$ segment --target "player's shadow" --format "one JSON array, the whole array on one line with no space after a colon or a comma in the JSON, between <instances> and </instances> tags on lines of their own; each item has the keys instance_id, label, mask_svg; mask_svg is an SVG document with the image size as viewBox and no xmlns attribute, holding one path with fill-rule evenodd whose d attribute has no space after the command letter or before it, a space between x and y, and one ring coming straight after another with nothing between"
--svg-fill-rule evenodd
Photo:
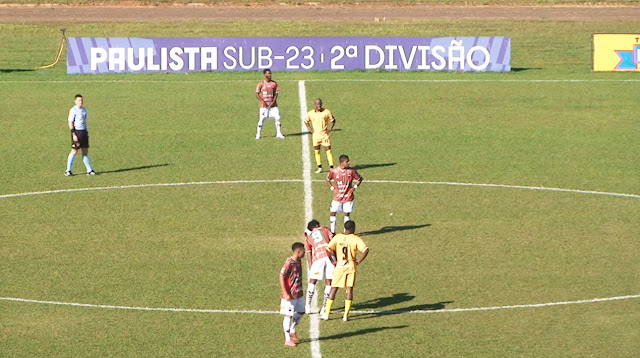
<instances>
[{"instance_id":1,"label":"player's shadow","mask_svg":"<svg viewBox=\"0 0 640 358\"><path fill-rule=\"evenodd\" d=\"M142 166L125 168L117 169L113 170L101 171L100 174L118 173L123 172L139 170L161 167L169 166L168 162L163 164L159 164Z\"/></svg>"},{"instance_id":2,"label":"player's shadow","mask_svg":"<svg viewBox=\"0 0 640 358\"><path fill-rule=\"evenodd\" d=\"M408 325L402 325L398 326L388 326L369 328L346 332L327 336L323 336L318 339L321 341L325 341L345 338L373 333L381 331L396 329L401 329L409 327ZM311 340L305 340L308 342Z\"/></svg>"},{"instance_id":3,"label":"player's shadow","mask_svg":"<svg viewBox=\"0 0 640 358\"><path fill-rule=\"evenodd\" d=\"M414 225L392 226L385 226L377 230L368 231L364 232L358 233L359 236L365 236L383 234L399 231L412 230L418 229L431 226L431 224L423 224L419 225Z\"/></svg>"},{"instance_id":4,"label":"player's shadow","mask_svg":"<svg viewBox=\"0 0 640 358\"><path fill-rule=\"evenodd\" d=\"M355 312L350 319L353 320L374 318L384 316L409 313L416 311L436 311L441 310L445 308L447 304L453 303L455 301L440 301L442 302L423 304L416 305L390 310L384 310L368 312L359 313Z\"/></svg>"},{"instance_id":5,"label":"player's shadow","mask_svg":"<svg viewBox=\"0 0 640 358\"><path fill-rule=\"evenodd\" d=\"M286 134L286 136L302 136L306 134L311 134L310 132L306 131L303 132L293 133ZM343 130L338 128L337 129L333 129L332 132L339 132Z\"/></svg>"},{"instance_id":6,"label":"player's shadow","mask_svg":"<svg viewBox=\"0 0 640 358\"><path fill-rule=\"evenodd\" d=\"M386 167L393 166L397 164L398 163L394 162L392 163L387 163L367 164L359 164L352 167L353 169L360 170L368 169L373 168Z\"/></svg>"},{"instance_id":7,"label":"player's shadow","mask_svg":"<svg viewBox=\"0 0 640 358\"><path fill-rule=\"evenodd\" d=\"M396 293L390 296L377 298L370 300L358 303L353 306L353 310L373 309L385 307L396 304L407 302L412 300L416 297L410 294L406 293Z\"/></svg>"}]
</instances>

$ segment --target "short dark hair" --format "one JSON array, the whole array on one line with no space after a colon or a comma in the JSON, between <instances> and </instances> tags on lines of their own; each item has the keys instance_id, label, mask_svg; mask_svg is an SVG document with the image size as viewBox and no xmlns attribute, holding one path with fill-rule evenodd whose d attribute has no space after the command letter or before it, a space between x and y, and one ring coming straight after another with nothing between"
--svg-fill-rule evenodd
<instances>
[{"instance_id":1,"label":"short dark hair","mask_svg":"<svg viewBox=\"0 0 640 358\"><path fill-rule=\"evenodd\" d=\"M271 72L271 69L269 68L267 68L263 70L263 74L266 74L266 72Z\"/></svg>"},{"instance_id":2,"label":"short dark hair","mask_svg":"<svg viewBox=\"0 0 640 358\"><path fill-rule=\"evenodd\" d=\"M356 228L356 225L354 221L350 220L346 222L345 221L344 226L345 230L351 232L349 233L354 233Z\"/></svg>"},{"instance_id":3,"label":"short dark hair","mask_svg":"<svg viewBox=\"0 0 640 358\"><path fill-rule=\"evenodd\" d=\"M80 94L76 94L74 98L75 99L79 98L83 98L84 97Z\"/></svg>"},{"instance_id":4,"label":"short dark hair","mask_svg":"<svg viewBox=\"0 0 640 358\"><path fill-rule=\"evenodd\" d=\"M304 244L300 242L295 242L292 246L292 251L295 251L297 249L304 249Z\"/></svg>"},{"instance_id":5,"label":"short dark hair","mask_svg":"<svg viewBox=\"0 0 640 358\"><path fill-rule=\"evenodd\" d=\"M349 157L347 155L343 154L344 155L340 155L339 158L339 162L342 162L346 160L349 160Z\"/></svg>"},{"instance_id":6,"label":"short dark hair","mask_svg":"<svg viewBox=\"0 0 640 358\"><path fill-rule=\"evenodd\" d=\"M320 224L318 220L313 219L313 220L310 221L307 226L307 229L310 231L314 229L319 226L320 226Z\"/></svg>"}]
</instances>

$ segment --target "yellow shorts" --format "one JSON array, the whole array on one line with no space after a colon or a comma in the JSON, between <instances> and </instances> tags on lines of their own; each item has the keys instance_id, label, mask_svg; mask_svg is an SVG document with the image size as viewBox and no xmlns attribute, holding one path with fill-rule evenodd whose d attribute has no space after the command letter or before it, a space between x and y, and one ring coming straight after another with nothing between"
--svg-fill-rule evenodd
<instances>
[{"instance_id":1,"label":"yellow shorts","mask_svg":"<svg viewBox=\"0 0 640 358\"><path fill-rule=\"evenodd\" d=\"M325 132L320 132L322 133L313 133L312 140L314 148L316 146L322 145L321 146L327 147L331 146L331 142L329 134Z\"/></svg>"},{"instance_id":2,"label":"yellow shorts","mask_svg":"<svg viewBox=\"0 0 640 358\"><path fill-rule=\"evenodd\" d=\"M349 287L354 287L355 283L356 276L356 272L350 272L348 273L343 270L334 269L331 286L340 288Z\"/></svg>"}]
</instances>

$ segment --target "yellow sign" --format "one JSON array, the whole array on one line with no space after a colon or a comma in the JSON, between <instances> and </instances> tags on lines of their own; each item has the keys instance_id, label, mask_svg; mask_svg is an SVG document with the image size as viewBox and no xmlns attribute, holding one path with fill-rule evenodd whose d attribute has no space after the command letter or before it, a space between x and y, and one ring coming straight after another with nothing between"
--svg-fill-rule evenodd
<instances>
[{"instance_id":1,"label":"yellow sign","mask_svg":"<svg viewBox=\"0 0 640 358\"><path fill-rule=\"evenodd\" d=\"M593 71L640 71L640 34L593 34Z\"/></svg>"}]
</instances>

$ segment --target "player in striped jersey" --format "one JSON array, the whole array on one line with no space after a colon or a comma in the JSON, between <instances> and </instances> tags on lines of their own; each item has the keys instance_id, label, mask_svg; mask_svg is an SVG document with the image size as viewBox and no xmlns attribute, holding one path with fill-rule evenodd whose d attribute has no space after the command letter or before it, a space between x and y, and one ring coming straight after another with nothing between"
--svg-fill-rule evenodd
<instances>
[{"instance_id":1,"label":"player in striped jersey","mask_svg":"<svg viewBox=\"0 0 640 358\"><path fill-rule=\"evenodd\" d=\"M292 256L287 258L280 272L279 281L281 289L281 305L280 314L284 315L283 326L285 337L285 346L295 347L298 340L295 329L305 312L302 283L302 269L301 260L305 254L305 247L303 243L297 242L292 245Z\"/></svg>"},{"instance_id":2,"label":"player in striped jersey","mask_svg":"<svg viewBox=\"0 0 640 358\"><path fill-rule=\"evenodd\" d=\"M321 315L324 311L325 305L331 289L331 283L334 267L332 260L332 252L326 248L332 236L328 228L322 227L317 220L311 220L308 224L305 234L306 240L305 245L307 260L309 282L307 288L307 305L311 305L315 291L317 280L325 279L325 286Z\"/></svg>"},{"instance_id":3,"label":"player in striped jersey","mask_svg":"<svg viewBox=\"0 0 640 358\"><path fill-rule=\"evenodd\" d=\"M351 307L353 298L353 289L355 284L357 267L366 258L369 253L369 249L360 237L355 234L356 224L352 221L347 221L344 225L345 233L335 235L328 245L328 248L336 253L337 261L333 276L331 292L327 300L325 312L321 317L324 320L328 320L329 316L338 288L342 288L346 287L346 295L343 321L347 321ZM356 257L358 251L362 252L362 256L358 259Z\"/></svg>"},{"instance_id":4,"label":"player in striped jersey","mask_svg":"<svg viewBox=\"0 0 640 358\"><path fill-rule=\"evenodd\" d=\"M344 212L344 222L350 221L350 216L354 209L355 203L354 191L363 181L362 176L354 169L349 167L350 161L348 155L341 155L339 158L340 165L329 172L326 178L326 183L335 194L331 203L330 212L330 222L331 232L335 234L336 221L337 221L336 215L338 211Z\"/></svg>"},{"instance_id":5,"label":"player in striped jersey","mask_svg":"<svg viewBox=\"0 0 640 358\"><path fill-rule=\"evenodd\" d=\"M89 135L87 129L87 111L83 104L83 96L78 93L75 97L75 106L70 109L68 119L68 125L71 132L72 143L71 144L72 149L68 156L67 167L65 172L65 176L73 176L72 169L74 160L79 148L82 152L82 159L87 171L87 175L94 175L96 174L91 165L88 154L89 142Z\"/></svg>"},{"instance_id":6,"label":"player in striped jersey","mask_svg":"<svg viewBox=\"0 0 640 358\"><path fill-rule=\"evenodd\" d=\"M274 118L277 133L276 137L280 139L286 138L282 135L281 130L280 113L278 107L277 100L279 93L279 88L278 83L272 80L272 73L270 69L265 69L263 72L264 76L263 80L257 84L256 91L256 97L260 103L259 121L257 127L256 139L260 139L262 127L265 119L270 118Z\"/></svg>"}]
</instances>

